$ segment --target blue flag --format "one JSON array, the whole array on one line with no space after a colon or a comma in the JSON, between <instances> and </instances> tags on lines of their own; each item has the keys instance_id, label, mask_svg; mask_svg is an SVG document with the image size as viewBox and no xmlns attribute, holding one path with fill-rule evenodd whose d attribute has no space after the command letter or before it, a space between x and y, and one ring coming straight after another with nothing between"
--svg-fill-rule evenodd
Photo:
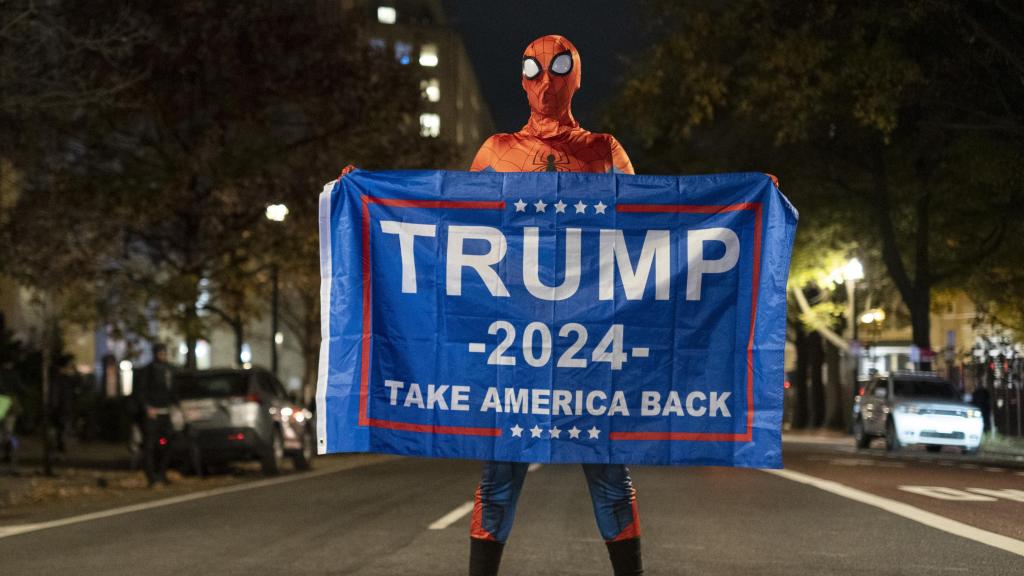
<instances>
[{"instance_id":1,"label":"blue flag","mask_svg":"<svg viewBox=\"0 0 1024 576\"><path fill-rule=\"evenodd\" d=\"M423 456L530 462L611 463L780 467L787 274L798 214L767 175L754 173L680 177L609 174L412 171L369 172L357 170L326 187L320 198L322 341L317 399L319 453L368 451Z\"/></svg>"}]
</instances>

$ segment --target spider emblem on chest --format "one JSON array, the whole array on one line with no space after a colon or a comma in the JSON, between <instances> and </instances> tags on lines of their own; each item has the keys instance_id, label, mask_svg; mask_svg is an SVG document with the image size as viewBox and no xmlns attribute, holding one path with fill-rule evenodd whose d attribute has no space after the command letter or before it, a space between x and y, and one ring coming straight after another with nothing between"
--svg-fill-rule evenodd
<instances>
[{"instance_id":1,"label":"spider emblem on chest","mask_svg":"<svg viewBox=\"0 0 1024 576\"><path fill-rule=\"evenodd\" d=\"M564 152L551 149L538 148L534 154L531 166L534 172L542 172L571 171L571 161L568 155Z\"/></svg>"}]
</instances>

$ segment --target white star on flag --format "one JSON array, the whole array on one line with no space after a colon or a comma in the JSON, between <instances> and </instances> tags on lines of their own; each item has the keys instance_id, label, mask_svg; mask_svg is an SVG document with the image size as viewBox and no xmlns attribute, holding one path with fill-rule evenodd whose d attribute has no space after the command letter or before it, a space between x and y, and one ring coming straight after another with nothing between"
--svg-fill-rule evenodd
<instances>
[{"instance_id":1,"label":"white star on flag","mask_svg":"<svg viewBox=\"0 0 1024 576\"><path fill-rule=\"evenodd\" d=\"M557 427L552 427L550 431L551 438L555 438L556 439L560 437L561 430L556 426Z\"/></svg>"},{"instance_id":2,"label":"white star on flag","mask_svg":"<svg viewBox=\"0 0 1024 576\"><path fill-rule=\"evenodd\" d=\"M517 424L510 428L513 437L521 437L523 429Z\"/></svg>"},{"instance_id":3,"label":"white star on flag","mask_svg":"<svg viewBox=\"0 0 1024 576\"><path fill-rule=\"evenodd\" d=\"M536 424L534 427L530 429L531 435L531 437L536 438L540 438L542 430Z\"/></svg>"},{"instance_id":4,"label":"white star on flag","mask_svg":"<svg viewBox=\"0 0 1024 576\"><path fill-rule=\"evenodd\" d=\"M541 199L534 203L535 208L537 212L545 212L545 211L547 204Z\"/></svg>"},{"instance_id":5,"label":"white star on flag","mask_svg":"<svg viewBox=\"0 0 1024 576\"><path fill-rule=\"evenodd\" d=\"M581 431L575 426L574 426L567 432L569 432L570 438L579 438L579 435Z\"/></svg>"},{"instance_id":6,"label":"white star on flag","mask_svg":"<svg viewBox=\"0 0 1024 576\"><path fill-rule=\"evenodd\" d=\"M514 204L517 213L518 212L525 212L527 204L520 198Z\"/></svg>"},{"instance_id":7,"label":"white star on flag","mask_svg":"<svg viewBox=\"0 0 1024 576\"><path fill-rule=\"evenodd\" d=\"M589 438L592 439L597 439L599 435L600 431L600 430L596 428L596 426L588 430Z\"/></svg>"},{"instance_id":8,"label":"white star on flag","mask_svg":"<svg viewBox=\"0 0 1024 576\"><path fill-rule=\"evenodd\" d=\"M595 207L596 213L601 214L605 214L605 210L607 207L606 205L599 201L594 207Z\"/></svg>"},{"instance_id":9,"label":"white star on flag","mask_svg":"<svg viewBox=\"0 0 1024 576\"><path fill-rule=\"evenodd\" d=\"M587 206L588 205L582 202L583 201L579 201L574 205L575 209L575 213L578 214L585 213Z\"/></svg>"},{"instance_id":10,"label":"white star on flag","mask_svg":"<svg viewBox=\"0 0 1024 576\"><path fill-rule=\"evenodd\" d=\"M554 206L555 206L556 213L565 213L565 210L567 206L563 201L559 200Z\"/></svg>"}]
</instances>

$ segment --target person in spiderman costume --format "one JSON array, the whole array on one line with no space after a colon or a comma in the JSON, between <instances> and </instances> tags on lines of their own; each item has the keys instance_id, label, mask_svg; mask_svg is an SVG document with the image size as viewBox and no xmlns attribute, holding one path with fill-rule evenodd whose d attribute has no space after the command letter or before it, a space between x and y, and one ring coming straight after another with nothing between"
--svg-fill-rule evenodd
<instances>
[{"instance_id":1,"label":"person in spiderman costume","mask_svg":"<svg viewBox=\"0 0 1024 576\"><path fill-rule=\"evenodd\" d=\"M630 159L612 135L592 133L580 127L571 112L571 99L581 84L581 63L578 51L570 41L558 34L538 38L525 49L522 60L522 82L531 110L529 121L518 133L492 135L483 144L472 163L471 171L492 170L503 172L563 171L634 174ZM529 464L514 462L485 462L479 486L475 494L470 533L471 539L469 572L471 576L489 576L497 574L504 545L510 534L518 500ZM643 575L640 544L640 528L635 490L627 468L620 464L583 464L583 470L588 484L599 531L606 542L615 576Z\"/></svg>"}]
</instances>

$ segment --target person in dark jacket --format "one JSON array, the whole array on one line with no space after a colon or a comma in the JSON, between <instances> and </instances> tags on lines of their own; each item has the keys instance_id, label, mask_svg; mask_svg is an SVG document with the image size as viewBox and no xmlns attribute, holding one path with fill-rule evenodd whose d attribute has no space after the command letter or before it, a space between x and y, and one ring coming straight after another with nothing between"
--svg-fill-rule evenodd
<instances>
[{"instance_id":1,"label":"person in dark jacket","mask_svg":"<svg viewBox=\"0 0 1024 576\"><path fill-rule=\"evenodd\" d=\"M167 484L168 480L166 475L170 454L169 445L174 433L170 412L178 403L172 384L174 370L167 360L167 350L163 344L154 344L153 349L153 361L140 370L134 381L132 394L143 421L143 445L145 473L150 486L160 482Z\"/></svg>"},{"instance_id":2,"label":"person in dark jacket","mask_svg":"<svg viewBox=\"0 0 1024 576\"><path fill-rule=\"evenodd\" d=\"M991 396L987 387L980 385L973 390L972 399L972 404L979 408L983 418L983 429L986 434L991 431Z\"/></svg>"},{"instance_id":3,"label":"person in dark jacket","mask_svg":"<svg viewBox=\"0 0 1024 576\"><path fill-rule=\"evenodd\" d=\"M70 358L65 358L55 369L49 390L49 416L57 451L61 456L67 452L67 437L73 425L74 416L75 387L77 379L77 373L74 365Z\"/></svg>"},{"instance_id":4,"label":"person in dark jacket","mask_svg":"<svg viewBox=\"0 0 1024 576\"><path fill-rule=\"evenodd\" d=\"M6 397L7 410L0 410L0 452L0 462L10 466L11 470L16 470L18 441L15 430L18 417L24 412L20 400L21 387L20 379L12 361L6 360L0 367L0 396Z\"/></svg>"}]
</instances>

